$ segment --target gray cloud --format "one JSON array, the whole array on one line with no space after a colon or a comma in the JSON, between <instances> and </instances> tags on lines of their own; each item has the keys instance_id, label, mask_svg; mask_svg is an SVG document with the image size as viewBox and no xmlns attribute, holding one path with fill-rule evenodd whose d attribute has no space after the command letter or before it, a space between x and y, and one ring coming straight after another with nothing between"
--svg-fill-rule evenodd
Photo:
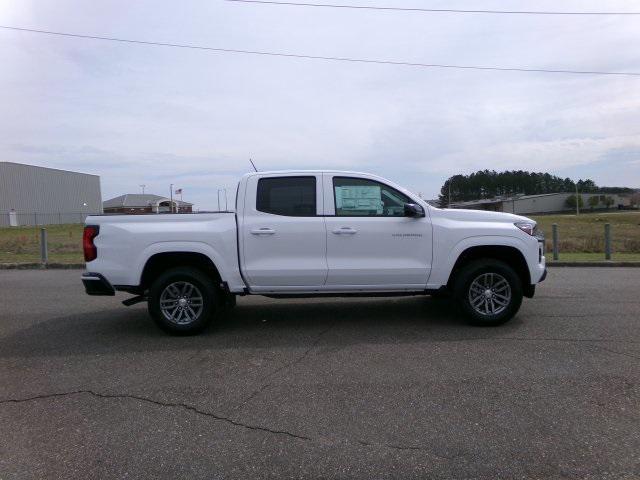
<instances>
[{"instance_id":1,"label":"gray cloud","mask_svg":"<svg viewBox=\"0 0 640 480\"><path fill-rule=\"evenodd\" d=\"M168 193L168 183L176 183L203 208L216 206L217 188L233 190L239 176L251 169L247 158L253 157L260 169L299 168L335 168L372 171L433 197L448 175L486 168L523 168L570 176L593 177L597 183L640 186L640 79L628 78L434 70L227 55L56 38L0 30L0 102L1 159L97 173L102 176L105 197L138 190L143 182L149 191ZM238 5L221 2L82 2L76 0L0 3L0 16L4 24L150 40L326 55L483 65L640 71L638 19L632 18L528 17L408 14ZM599 1L568 1L562 8L579 10L602 9ZM517 8L555 9L555 1L523 2ZM621 10L631 7L624 2L610 1L606 8ZM501 2L487 0L483 6L500 8ZM406 6L421 5L420 1L406 0ZM463 1L458 7L473 6L473 2ZM447 3L435 1L434 9Z\"/></svg>"}]
</instances>

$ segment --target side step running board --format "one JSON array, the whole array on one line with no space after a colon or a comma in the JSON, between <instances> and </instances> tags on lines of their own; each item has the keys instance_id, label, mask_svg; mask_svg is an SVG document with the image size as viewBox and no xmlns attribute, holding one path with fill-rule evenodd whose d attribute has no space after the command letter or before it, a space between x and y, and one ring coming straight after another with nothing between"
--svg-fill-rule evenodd
<instances>
[{"instance_id":1,"label":"side step running board","mask_svg":"<svg viewBox=\"0 0 640 480\"><path fill-rule=\"evenodd\" d=\"M147 300L147 297L144 295L139 295L127 299L122 301L122 304L126 306L131 306L136 304Z\"/></svg>"}]
</instances>

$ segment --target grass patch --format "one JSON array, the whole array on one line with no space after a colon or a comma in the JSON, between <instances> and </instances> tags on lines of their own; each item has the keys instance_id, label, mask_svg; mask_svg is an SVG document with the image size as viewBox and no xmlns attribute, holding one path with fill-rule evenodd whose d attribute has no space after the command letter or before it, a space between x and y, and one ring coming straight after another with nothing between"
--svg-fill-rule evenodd
<instances>
[{"instance_id":1,"label":"grass patch","mask_svg":"<svg viewBox=\"0 0 640 480\"><path fill-rule=\"evenodd\" d=\"M559 261L604 261L604 224L610 223L612 235L612 259L619 261L640 261L640 212L612 212L585 213L578 216L566 214L560 215L545 215L533 216L546 235L546 256L548 261L552 261L552 224L557 222L559 231ZM40 261L40 227L0 227L0 263L31 263ZM83 224L46 225L49 247L49 262L54 263L83 263L82 242Z\"/></svg>"},{"instance_id":2,"label":"grass patch","mask_svg":"<svg viewBox=\"0 0 640 480\"><path fill-rule=\"evenodd\" d=\"M40 227L25 226L23 227L7 227L0 228L0 263L27 263L40 262ZM62 225L46 225L48 240L48 249L49 263L83 263L82 240L83 224L64 224Z\"/></svg>"},{"instance_id":3,"label":"grass patch","mask_svg":"<svg viewBox=\"0 0 640 480\"><path fill-rule=\"evenodd\" d=\"M604 253L560 253L559 256L558 261L563 262L596 262L600 261L605 262ZM640 253L613 253L611 260L621 262L640 262ZM545 256L548 263L553 263L552 252L546 252Z\"/></svg>"},{"instance_id":4,"label":"grass patch","mask_svg":"<svg viewBox=\"0 0 640 480\"><path fill-rule=\"evenodd\" d=\"M578 216L565 214L561 215L548 215L532 216L545 233L547 258L551 257L552 245L552 223L558 224L559 250L561 256L568 253L578 253L601 254L604 259L604 226L607 222L611 225L612 245L613 258L621 254L640 254L640 212L636 211L611 212L585 213Z\"/></svg>"}]
</instances>

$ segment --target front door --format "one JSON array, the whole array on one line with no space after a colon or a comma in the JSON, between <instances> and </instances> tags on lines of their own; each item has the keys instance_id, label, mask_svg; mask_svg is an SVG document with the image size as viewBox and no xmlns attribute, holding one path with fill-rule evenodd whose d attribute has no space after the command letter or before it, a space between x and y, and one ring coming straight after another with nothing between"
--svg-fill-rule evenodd
<instances>
[{"instance_id":1,"label":"front door","mask_svg":"<svg viewBox=\"0 0 640 480\"><path fill-rule=\"evenodd\" d=\"M326 232L324 219L322 215L322 175L301 175L258 176L250 177L247 183L241 238L242 239L243 271L253 291L278 291L295 290L301 287L320 287L325 283L327 273L326 252Z\"/></svg>"},{"instance_id":2,"label":"front door","mask_svg":"<svg viewBox=\"0 0 640 480\"><path fill-rule=\"evenodd\" d=\"M326 209L327 253L328 274L325 286L361 286L365 289L425 289L431 266L432 250L431 222L428 216L419 218L405 216L404 203L417 203L400 191L379 181L365 178L324 175Z\"/></svg>"}]
</instances>

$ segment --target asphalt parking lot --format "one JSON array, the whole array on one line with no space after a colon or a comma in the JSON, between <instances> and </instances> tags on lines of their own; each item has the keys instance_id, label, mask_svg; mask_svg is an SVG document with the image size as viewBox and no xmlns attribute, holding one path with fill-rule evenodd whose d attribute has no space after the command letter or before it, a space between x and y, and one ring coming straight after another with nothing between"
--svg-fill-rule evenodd
<instances>
[{"instance_id":1,"label":"asphalt parking lot","mask_svg":"<svg viewBox=\"0 0 640 480\"><path fill-rule=\"evenodd\" d=\"M144 303L127 309L119 301L128 297L88 297L83 293L78 271L0 271L0 478L329 478L639 478L640 472L640 268L553 268L534 299L526 301L518 317L503 327L483 329L466 326L441 300L419 297L358 299L274 300L258 297L240 298L237 307L216 327L197 337L175 338L161 333L148 319Z\"/></svg>"}]
</instances>

